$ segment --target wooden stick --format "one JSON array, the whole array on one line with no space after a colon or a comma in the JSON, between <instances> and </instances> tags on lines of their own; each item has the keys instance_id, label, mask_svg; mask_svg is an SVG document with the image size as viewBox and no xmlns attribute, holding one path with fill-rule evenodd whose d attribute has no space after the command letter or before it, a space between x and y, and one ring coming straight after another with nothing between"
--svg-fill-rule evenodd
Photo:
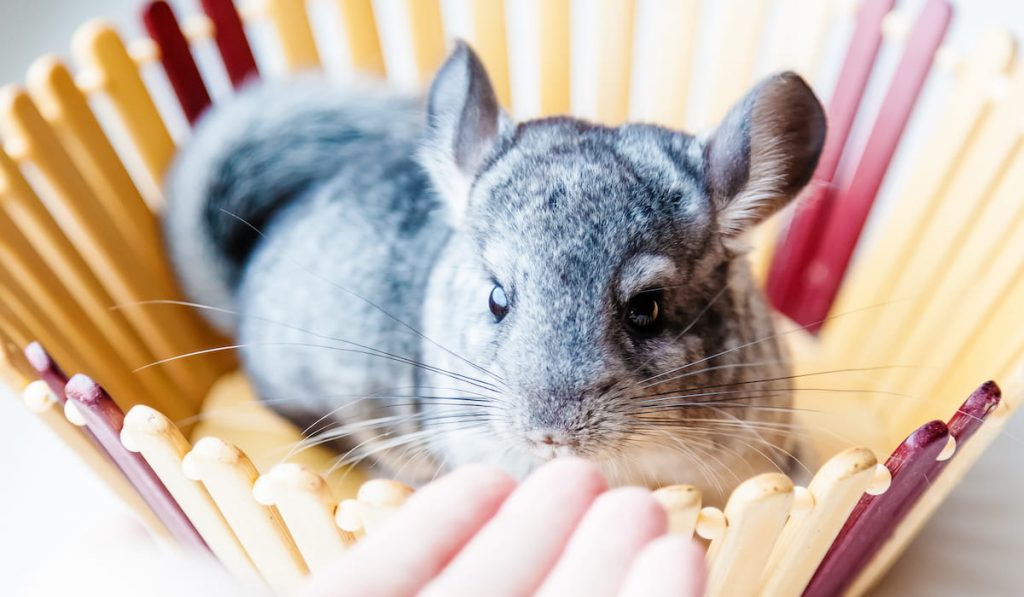
<instances>
[{"instance_id":1,"label":"wooden stick","mask_svg":"<svg viewBox=\"0 0 1024 597\"><path fill-rule=\"evenodd\" d=\"M89 429L119 468L176 540L184 547L206 551L207 546L162 483L142 457L125 449L120 442L120 434L125 416L102 388L85 375L75 374L64 388L69 404L73 403Z\"/></svg>"},{"instance_id":2,"label":"wooden stick","mask_svg":"<svg viewBox=\"0 0 1024 597\"><path fill-rule=\"evenodd\" d=\"M345 34L352 68L358 71L380 76L385 75L385 67L372 0L335 0L339 10Z\"/></svg>"},{"instance_id":3,"label":"wooden stick","mask_svg":"<svg viewBox=\"0 0 1024 597\"><path fill-rule=\"evenodd\" d=\"M762 575L760 595L781 597L801 594L856 504L874 479L877 460L872 452L864 448L851 448L831 458L815 475L807 490L813 506L801 515L793 514L783 530Z\"/></svg>"},{"instance_id":4,"label":"wooden stick","mask_svg":"<svg viewBox=\"0 0 1024 597\"><path fill-rule=\"evenodd\" d=\"M814 252L821 229L834 200L832 186L842 158L882 42L882 22L895 5L895 0L867 0L860 8L856 26L850 41L828 109L828 132L819 162L808 191L804 193L772 262L766 287L769 298L776 307L784 306L789 299L793 286Z\"/></svg>"},{"instance_id":5,"label":"wooden stick","mask_svg":"<svg viewBox=\"0 0 1024 597\"><path fill-rule=\"evenodd\" d=\"M174 297L174 289L141 265L134 254L126 250L94 191L87 185L58 139L24 90L9 88L0 107L0 124L6 134L24 144L26 155L46 177L60 205L71 217L61 222L62 228L117 300L123 302ZM197 349L175 335L177 330L188 330L188 323L181 309L167 309L158 320L149 309L128 309L125 313L157 355L173 355ZM195 388L197 394L205 391L203 377L217 376L217 372L205 361L201 359L189 365L188 375L177 373L176 378L181 386ZM167 367L169 371L182 368L182 363Z\"/></svg>"},{"instance_id":6,"label":"wooden stick","mask_svg":"<svg viewBox=\"0 0 1024 597\"><path fill-rule=\"evenodd\" d=\"M155 0L145 5L140 14L146 31L159 48L160 61L188 122L194 125L201 115L213 103L191 52L188 41L182 32L171 6L165 0Z\"/></svg>"},{"instance_id":7,"label":"wooden stick","mask_svg":"<svg viewBox=\"0 0 1024 597\"><path fill-rule=\"evenodd\" d=\"M248 457L234 446L216 438L207 437L198 441L183 460L183 470L186 477L203 483L259 571L276 593L290 593L308 572L306 564L277 509L258 503L253 495L253 486L259 474Z\"/></svg>"},{"instance_id":8,"label":"wooden stick","mask_svg":"<svg viewBox=\"0 0 1024 597\"><path fill-rule=\"evenodd\" d=\"M834 313L845 313L889 300L897 277L905 271L910 254L920 249L920 236L945 195L943 189L978 145L977 132L984 121L991 116L994 103L991 92L993 83L1009 69L1015 54L1015 39L1006 30L987 32L968 56L956 76L953 88L934 121L942 123L922 146L922 152L916 160L905 185L895 194L898 198L879 233L855 265L835 304ZM822 338L828 349L845 366L855 365L866 340L878 318L872 313L864 316L836 319L823 329Z\"/></svg>"},{"instance_id":9,"label":"wooden stick","mask_svg":"<svg viewBox=\"0 0 1024 597\"><path fill-rule=\"evenodd\" d=\"M506 109L512 109L510 88L508 47L506 37L505 0L471 0L471 9L473 25L472 45L479 55L490 77L496 96Z\"/></svg>"},{"instance_id":10,"label":"wooden stick","mask_svg":"<svg viewBox=\"0 0 1024 597\"><path fill-rule=\"evenodd\" d=\"M948 427L940 421L933 421L922 426L908 437L887 460L886 467L892 472L892 484L883 495L866 495L858 502L814 574L804 593L808 597L819 597L843 594L868 563L931 482L927 475L932 470L936 459L946 445L949 435Z\"/></svg>"},{"instance_id":11,"label":"wooden stick","mask_svg":"<svg viewBox=\"0 0 1024 597\"><path fill-rule=\"evenodd\" d=\"M439 0L405 0L408 14L413 45L414 59L421 84L425 86L432 78L436 70L441 64L445 56L446 51L443 26Z\"/></svg>"},{"instance_id":12,"label":"wooden stick","mask_svg":"<svg viewBox=\"0 0 1024 597\"><path fill-rule=\"evenodd\" d=\"M203 484L186 477L182 470L182 462L186 454L191 450L191 446L179 429L164 415L149 407L141 405L132 408L125 416L120 438L125 448L131 451L140 453L156 474L214 554L236 578L256 585L263 582L249 557Z\"/></svg>"},{"instance_id":13,"label":"wooden stick","mask_svg":"<svg viewBox=\"0 0 1024 597\"><path fill-rule=\"evenodd\" d=\"M695 119L693 129L697 131L703 131L721 121L733 104L741 98L754 79L756 62L767 21L768 0L728 0L719 3L724 16L714 42L714 62L722 67L714 69L709 111L700 119Z\"/></svg>"},{"instance_id":14,"label":"wooden stick","mask_svg":"<svg viewBox=\"0 0 1024 597\"><path fill-rule=\"evenodd\" d=\"M359 512L364 530L368 534L378 531L388 522L397 510L408 498L414 491L411 487L397 481L382 479L368 481L363 484L358 491L357 500L360 505Z\"/></svg>"},{"instance_id":15,"label":"wooden stick","mask_svg":"<svg viewBox=\"0 0 1024 597\"><path fill-rule=\"evenodd\" d=\"M812 332L821 328L820 322L830 311L870 211L931 67L934 56L945 35L952 17L952 9L947 0L929 0L919 16L874 125L848 184L840 192L833 209L824 221L820 236L829 241L816 249L813 259L803 267L805 287L800 295L790 293L786 311L797 323L809 325Z\"/></svg>"},{"instance_id":16,"label":"wooden stick","mask_svg":"<svg viewBox=\"0 0 1024 597\"><path fill-rule=\"evenodd\" d=\"M696 0L656 0L646 4L647 10L637 10L638 30L646 32L646 36L635 40L634 50L632 95L630 101L630 120L651 122L678 129L686 127L690 93L691 77L694 63L701 4Z\"/></svg>"},{"instance_id":17,"label":"wooden stick","mask_svg":"<svg viewBox=\"0 0 1024 597\"><path fill-rule=\"evenodd\" d=\"M223 63L234 88L238 89L248 80L259 76L258 68L244 29L243 24L233 0L200 0L203 11L213 24L214 32L214 40L217 46Z\"/></svg>"},{"instance_id":18,"label":"wooden stick","mask_svg":"<svg viewBox=\"0 0 1024 597\"><path fill-rule=\"evenodd\" d=\"M758 595L760 579L765 565L790 513L794 497L794 486L787 476L777 473L766 473L748 480L735 489L730 496L724 512L728 524L723 534L712 541L708 553L710 569L707 584L707 595L712 596L740 597Z\"/></svg>"},{"instance_id":19,"label":"wooden stick","mask_svg":"<svg viewBox=\"0 0 1024 597\"><path fill-rule=\"evenodd\" d=\"M37 312L48 329L38 329L37 333L45 334L47 343L56 347L60 343L59 351L66 354L70 350L73 359L68 364L94 372L112 387L134 400L144 400L148 394L140 379L132 375L131 370L116 347L89 317L72 295L32 248L29 243L6 214L0 211L0 263L9 272L8 289L13 291L15 286L23 289L27 308Z\"/></svg>"},{"instance_id":20,"label":"wooden stick","mask_svg":"<svg viewBox=\"0 0 1024 597\"><path fill-rule=\"evenodd\" d=\"M336 527L334 518L337 501L323 479L311 470L298 464L285 463L277 465L257 480L254 487L254 497L263 505L276 507L282 516L304 559L313 573L327 569L343 553L347 546L355 543L355 536Z\"/></svg>"},{"instance_id":21,"label":"wooden stick","mask_svg":"<svg viewBox=\"0 0 1024 597\"><path fill-rule=\"evenodd\" d=\"M123 42L111 25L102 21L91 21L78 28L72 39L72 53L83 74L91 74L99 90L109 97L155 187L159 187L176 150L175 144L138 71Z\"/></svg>"},{"instance_id":22,"label":"wooden stick","mask_svg":"<svg viewBox=\"0 0 1024 597\"><path fill-rule=\"evenodd\" d=\"M693 536L701 508L702 500L702 495L696 487L689 485L675 485L661 488L653 492L654 497L658 500L667 511L669 530L671 534L689 537Z\"/></svg>"},{"instance_id":23,"label":"wooden stick","mask_svg":"<svg viewBox=\"0 0 1024 597\"><path fill-rule=\"evenodd\" d=\"M964 477L969 470L1002 429L1009 418L1009 410L1001 413L998 409L1000 402L999 387L989 381L973 393L953 416L947 425L957 447L955 457L948 461L938 461L932 464L933 471L928 474L929 483L927 489L910 512L902 519L888 540L853 583L850 590L850 594L862 594L868 591L892 565L938 508Z\"/></svg>"},{"instance_id":24,"label":"wooden stick","mask_svg":"<svg viewBox=\"0 0 1024 597\"><path fill-rule=\"evenodd\" d=\"M321 62L311 27L305 2L296 2L292 0L264 0L263 7L265 13L273 23L289 70L298 71L318 67Z\"/></svg>"}]
</instances>

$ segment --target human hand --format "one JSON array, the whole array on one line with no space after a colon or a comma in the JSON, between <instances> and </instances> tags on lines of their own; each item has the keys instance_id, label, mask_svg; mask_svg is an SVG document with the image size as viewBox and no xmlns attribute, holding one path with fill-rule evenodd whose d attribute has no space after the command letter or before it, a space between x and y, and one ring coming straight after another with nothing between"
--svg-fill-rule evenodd
<instances>
[{"instance_id":1,"label":"human hand","mask_svg":"<svg viewBox=\"0 0 1024 597\"><path fill-rule=\"evenodd\" d=\"M518 486L507 475L490 467L469 467L458 470L422 488L399 510L387 526L364 540L339 560L335 567L310 579L301 594L305 597L399 597L417 595L429 597L469 597L499 595L662 597L682 597L702 595L705 577L703 551L689 539L666 535L666 514L649 491L639 488L608 489L605 480L593 465L576 458L549 462Z\"/></svg>"}]
</instances>

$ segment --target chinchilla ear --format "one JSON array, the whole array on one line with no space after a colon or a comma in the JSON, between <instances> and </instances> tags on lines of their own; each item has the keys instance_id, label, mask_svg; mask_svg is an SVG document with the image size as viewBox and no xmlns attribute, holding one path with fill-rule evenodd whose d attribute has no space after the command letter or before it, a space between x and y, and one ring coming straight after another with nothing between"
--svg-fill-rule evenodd
<instances>
[{"instance_id":1,"label":"chinchilla ear","mask_svg":"<svg viewBox=\"0 0 1024 597\"><path fill-rule=\"evenodd\" d=\"M462 41L458 41L454 49L435 76L428 98L426 143L421 154L421 158L435 185L449 203L454 219L459 219L465 210L469 189L478 170L498 138L499 134L511 125L500 107L485 68L473 50Z\"/></svg>"},{"instance_id":2,"label":"chinchilla ear","mask_svg":"<svg viewBox=\"0 0 1024 597\"><path fill-rule=\"evenodd\" d=\"M711 135L704 148L707 176L722 233L727 237L736 237L785 206L807 184L816 168L826 134L826 117L818 100L807 84L795 73L785 72L764 79L733 107L720 125Z\"/></svg>"}]
</instances>

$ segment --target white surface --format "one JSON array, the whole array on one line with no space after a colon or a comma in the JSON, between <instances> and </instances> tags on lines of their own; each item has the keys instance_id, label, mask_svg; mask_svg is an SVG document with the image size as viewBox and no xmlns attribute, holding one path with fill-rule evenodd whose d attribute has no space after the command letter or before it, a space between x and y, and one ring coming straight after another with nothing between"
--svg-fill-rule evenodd
<instances>
[{"instance_id":1,"label":"white surface","mask_svg":"<svg viewBox=\"0 0 1024 597\"><path fill-rule=\"evenodd\" d=\"M1019 415L946 503L884 583L879 595L923 596L960 595L1023 595L1024 589L1024 464L1019 456L1024 449L1024 417ZM0 594L14 594L28 570L41 564L54 545L60 545L92 526L94 520L121 511L115 499L89 472L76 467L74 457L13 399L0 395L0 543ZM0 82L17 81L30 61L47 51L65 54L73 28L91 17L110 16L128 33L138 33L133 14L138 0L0 0L0 39L5 47L0 63ZM950 39L954 46L963 49L990 24L1004 24L1024 39L1024 2L1017 0L954 0L957 10ZM918 126L909 132L911 141L923 132ZM920 0L909 0L903 4L917 5Z\"/></svg>"}]
</instances>

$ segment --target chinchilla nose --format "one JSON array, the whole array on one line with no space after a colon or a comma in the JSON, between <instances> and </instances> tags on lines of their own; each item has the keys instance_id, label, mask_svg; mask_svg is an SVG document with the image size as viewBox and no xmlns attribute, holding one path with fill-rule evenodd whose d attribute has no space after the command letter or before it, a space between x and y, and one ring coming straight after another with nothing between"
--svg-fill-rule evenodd
<instances>
[{"instance_id":1,"label":"chinchilla nose","mask_svg":"<svg viewBox=\"0 0 1024 597\"><path fill-rule=\"evenodd\" d=\"M539 446L559 447L572 445L572 441L564 432L548 429L536 429L527 433L527 437L530 441Z\"/></svg>"}]
</instances>

